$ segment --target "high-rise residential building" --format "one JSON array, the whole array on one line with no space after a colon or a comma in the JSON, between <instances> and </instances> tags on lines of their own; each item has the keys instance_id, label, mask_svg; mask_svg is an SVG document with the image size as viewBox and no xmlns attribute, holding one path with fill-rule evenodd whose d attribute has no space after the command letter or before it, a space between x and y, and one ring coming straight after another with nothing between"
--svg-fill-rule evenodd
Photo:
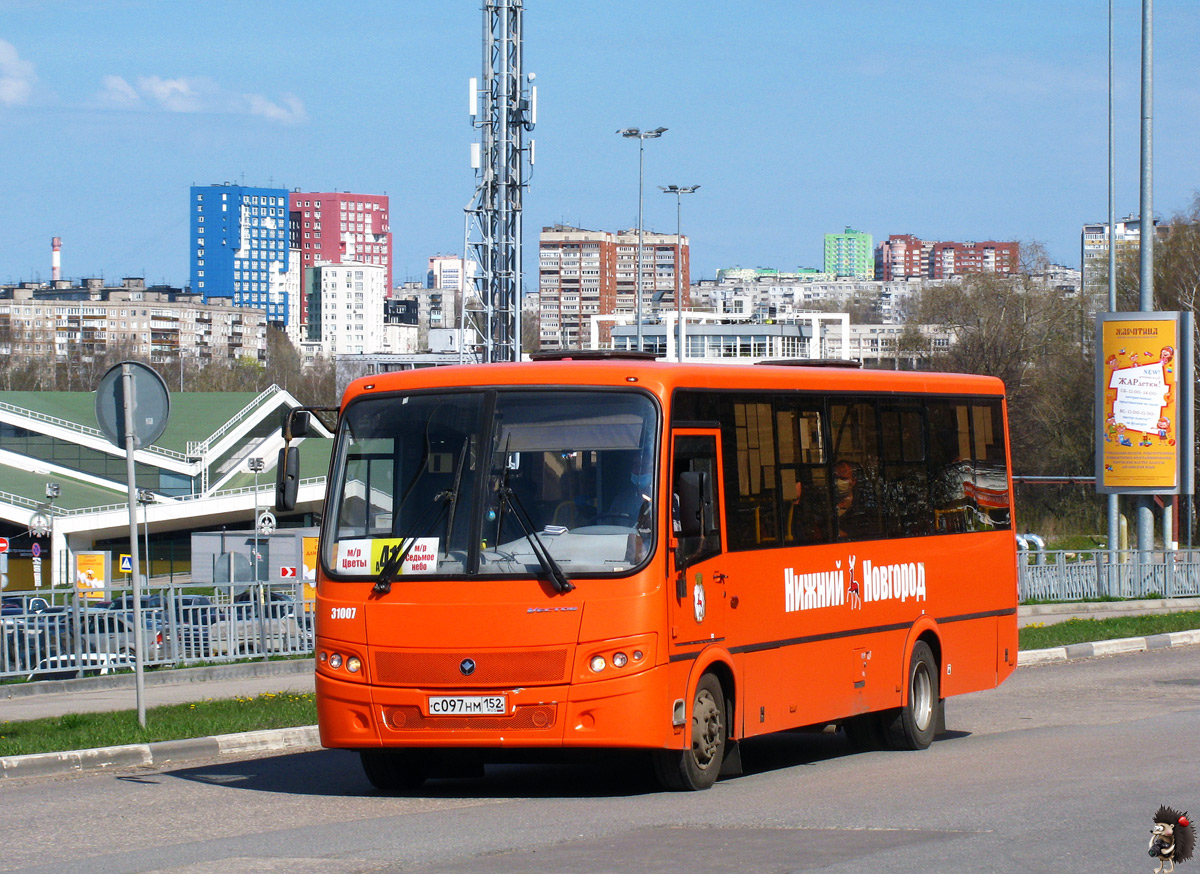
<instances>
[{"instance_id":1,"label":"high-rise residential building","mask_svg":"<svg viewBox=\"0 0 1200 874\"><path fill-rule=\"evenodd\" d=\"M594 231L559 225L544 228L540 236L539 269L540 339L541 348L568 348L583 347L590 343L591 316L637 312L638 233L635 229L616 232ZM644 321L656 320L661 309L675 310L676 287L680 290L682 305L686 308L690 278L689 237L654 233L643 230L640 264L642 275L642 316Z\"/></svg>"},{"instance_id":2,"label":"high-rise residential building","mask_svg":"<svg viewBox=\"0 0 1200 874\"><path fill-rule=\"evenodd\" d=\"M932 279L944 279L954 276L979 273L1013 274L1019 271L1019 242L984 241L980 242L935 242L931 255Z\"/></svg>"},{"instance_id":3,"label":"high-rise residential building","mask_svg":"<svg viewBox=\"0 0 1200 874\"><path fill-rule=\"evenodd\" d=\"M1081 235L1081 265L1083 286L1087 294L1097 294L1107 287L1108 265L1108 222L1092 222L1084 225ZM1118 261L1124 256L1140 251L1140 239L1141 223L1138 216L1132 214L1114 223L1113 240L1115 255ZM1169 230L1155 220L1155 231L1158 238L1163 238Z\"/></svg>"},{"instance_id":4,"label":"high-rise residential building","mask_svg":"<svg viewBox=\"0 0 1200 874\"><path fill-rule=\"evenodd\" d=\"M876 278L884 282L914 278L927 278L932 272L930 261L933 249L933 242L923 240L911 234L893 234L879 246L876 253Z\"/></svg>"},{"instance_id":5,"label":"high-rise residential building","mask_svg":"<svg viewBox=\"0 0 1200 874\"><path fill-rule=\"evenodd\" d=\"M979 273L1013 274L1019 270L1019 243L990 241L976 242L963 242L923 240L911 234L892 235L877 248L875 258L875 274L877 279L887 282L916 278L943 279L966 274Z\"/></svg>"},{"instance_id":6,"label":"high-rise residential building","mask_svg":"<svg viewBox=\"0 0 1200 874\"><path fill-rule=\"evenodd\" d=\"M338 265L320 264L306 270L306 286L309 290L307 337L309 342L319 342L322 354L329 357L341 354L370 354L384 351L384 302L388 292L386 268L382 265L347 262Z\"/></svg>"},{"instance_id":7,"label":"high-rise residential building","mask_svg":"<svg viewBox=\"0 0 1200 874\"><path fill-rule=\"evenodd\" d=\"M285 189L252 187L225 183L190 187L190 273L191 287L207 304L214 298L224 298L234 307L251 307L264 310L270 323L286 326L291 318L285 275L288 269L288 234L287 193Z\"/></svg>"},{"instance_id":8,"label":"high-rise residential building","mask_svg":"<svg viewBox=\"0 0 1200 874\"><path fill-rule=\"evenodd\" d=\"M846 227L844 233L824 234L824 272L833 274L838 277L846 277L864 279L874 279L874 256L873 239L870 234Z\"/></svg>"},{"instance_id":9,"label":"high-rise residential building","mask_svg":"<svg viewBox=\"0 0 1200 874\"><path fill-rule=\"evenodd\" d=\"M290 193L290 244L300 252L300 266L305 283L310 269L320 264L339 264L351 262L384 267L386 288L390 289L392 282L392 235L389 224L389 199L387 195L373 195L344 192L302 192L297 190ZM310 318L306 308L313 295L313 289L304 283L301 290L302 309L301 324L307 325Z\"/></svg>"},{"instance_id":10,"label":"high-rise residential building","mask_svg":"<svg viewBox=\"0 0 1200 874\"><path fill-rule=\"evenodd\" d=\"M437 288L461 291L463 287L464 260L461 256L453 255L435 255L428 259L428 269L426 281L426 287L432 289ZM468 278L473 278L478 270L477 262L468 258L465 262L465 273Z\"/></svg>"}]
</instances>

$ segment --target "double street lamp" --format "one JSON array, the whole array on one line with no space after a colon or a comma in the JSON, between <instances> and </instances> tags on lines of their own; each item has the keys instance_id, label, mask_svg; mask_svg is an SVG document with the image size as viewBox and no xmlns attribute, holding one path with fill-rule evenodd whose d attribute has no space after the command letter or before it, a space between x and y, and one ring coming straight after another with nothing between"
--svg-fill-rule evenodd
<instances>
[{"instance_id":1,"label":"double street lamp","mask_svg":"<svg viewBox=\"0 0 1200 874\"><path fill-rule=\"evenodd\" d=\"M677 315L676 330L677 360L682 361L684 357L682 321L681 284L681 252L682 248L681 227L681 195L693 193L699 189L700 185L686 186L668 185L670 186L659 186L664 193L673 194L677 197L677 222L675 268L675 295Z\"/></svg>"},{"instance_id":2,"label":"double street lamp","mask_svg":"<svg viewBox=\"0 0 1200 874\"><path fill-rule=\"evenodd\" d=\"M637 350L643 350L642 324L642 267L643 245L643 200L644 140L658 138L668 129L663 126L652 130L644 130L630 127L616 132L626 138L635 138L639 140L638 244L635 262L636 266L636 330Z\"/></svg>"}]
</instances>

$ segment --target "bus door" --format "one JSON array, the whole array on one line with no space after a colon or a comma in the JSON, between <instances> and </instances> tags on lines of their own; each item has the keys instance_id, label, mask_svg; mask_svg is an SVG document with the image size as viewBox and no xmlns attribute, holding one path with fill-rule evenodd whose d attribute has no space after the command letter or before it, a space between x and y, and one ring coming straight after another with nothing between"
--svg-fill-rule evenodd
<instances>
[{"instance_id":1,"label":"bus door","mask_svg":"<svg viewBox=\"0 0 1200 874\"><path fill-rule=\"evenodd\" d=\"M673 431L671 472L673 543L673 561L670 569L670 654L672 658L697 652L707 644L723 642L725 635L727 600L727 558L723 551L720 520L720 435L718 431L690 430Z\"/></svg>"}]
</instances>

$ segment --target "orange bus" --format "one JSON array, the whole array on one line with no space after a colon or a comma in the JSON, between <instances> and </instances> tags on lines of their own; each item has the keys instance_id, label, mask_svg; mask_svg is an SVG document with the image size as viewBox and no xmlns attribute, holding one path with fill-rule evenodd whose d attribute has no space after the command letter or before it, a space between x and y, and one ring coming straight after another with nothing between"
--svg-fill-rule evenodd
<instances>
[{"instance_id":1,"label":"orange bus","mask_svg":"<svg viewBox=\"0 0 1200 874\"><path fill-rule=\"evenodd\" d=\"M349 385L340 408L320 537L316 617L316 684L321 741L326 747L358 750L369 781L383 790L415 788L437 769L507 750L586 748L650 749L659 780L670 789L704 789L724 773L739 773L741 739L801 727L838 725L860 747L926 748L943 724L944 697L998 686L1017 664L1016 558L1003 384L991 377L777 364L734 366L663 363L636 353L563 353L524 363L442 367L362 378ZM280 508L294 507L297 447L281 451ZM287 440L305 434L307 412L284 425Z\"/></svg>"}]
</instances>

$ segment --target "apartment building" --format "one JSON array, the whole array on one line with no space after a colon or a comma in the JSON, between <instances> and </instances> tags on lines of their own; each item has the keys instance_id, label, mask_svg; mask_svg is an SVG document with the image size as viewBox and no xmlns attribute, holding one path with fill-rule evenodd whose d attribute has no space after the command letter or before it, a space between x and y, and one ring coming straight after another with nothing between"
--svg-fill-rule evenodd
<instances>
[{"instance_id":1,"label":"apartment building","mask_svg":"<svg viewBox=\"0 0 1200 874\"><path fill-rule=\"evenodd\" d=\"M247 357L260 361L266 360L267 315L262 309L232 305L221 297L205 304L202 295L164 286L146 287L142 278L126 278L120 286L105 287L100 279L86 279L76 287L65 281L0 287L0 353L7 356L52 357L56 360L92 361L114 349L148 357L152 363L176 363L182 358L203 363Z\"/></svg>"},{"instance_id":2,"label":"apartment building","mask_svg":"<svg viewBox=\"0 0 1200 874\"><path fill-rule=\"evenodd\" d=\"M690 277L688 237L662 234L643 229L640 254L638 230L598 231L558 225L542 229L539 245L539 285L540 343L542 348L583 348L591 342L591 316L637 312L638 270L641 274L642 311L643 322L655 320L660 309L674 309L677 288L686 309Z\"/></svg>"},{"instance_id":3,"label":"apartment building","mask_svg":"<svg viewBox=\"0 0 1200 874\"><path fill-rule=\"evenodd\" d=\"M389 196L346 192L302 192L294 189L289 196L289 222L290 246L299 252L299 267L302 277L308 277L310 269L320 264L338 265L345 263L367 264L384 268L386 288L392 288L393 240L389 222ZM300 293L302 304L300 323L307 326L309 320L308 305L312 298L312 289L302 281Z\"/></svg>"},{"instance_id":4,"label":"apartment building","mask_svg":"<svg viewBox=\"0 0 1200 874\"><path fill-rule=\"evenodd\" d=\"M824 235L824 272L832 274L840 278L872 279L874 275L874 258L873 239L870 234L846 227L844 232Z\"/></svg>"},{"instance_id":5,"label":"apartment building","mask_svg":"<svg viewBox=\"0 0 1200 874\"><path fill-rule=\"evenodd\" d=\"M912 234L893 234L875 250L875 278L886 282L919 278L942 279L976 273L1016 274L1019 269L1019 243L990 241L976 242L935 241L922 239Z\"/></svg>"},{"instance_id":6,"label":"apartment building","mask_svg":"<svg viewBox=\"0 0 1200 874\"><path fill-rule=\"evenodd\" d=\"M190 270L191 290L200 294L205 304L221 298L227 305L265 310L270 323L286 327L292 318L286 276L289 266L287 192L280 188L263 188L223 183L205 186L192 186L190 190Z\"/></svg>"}]
</instances>

